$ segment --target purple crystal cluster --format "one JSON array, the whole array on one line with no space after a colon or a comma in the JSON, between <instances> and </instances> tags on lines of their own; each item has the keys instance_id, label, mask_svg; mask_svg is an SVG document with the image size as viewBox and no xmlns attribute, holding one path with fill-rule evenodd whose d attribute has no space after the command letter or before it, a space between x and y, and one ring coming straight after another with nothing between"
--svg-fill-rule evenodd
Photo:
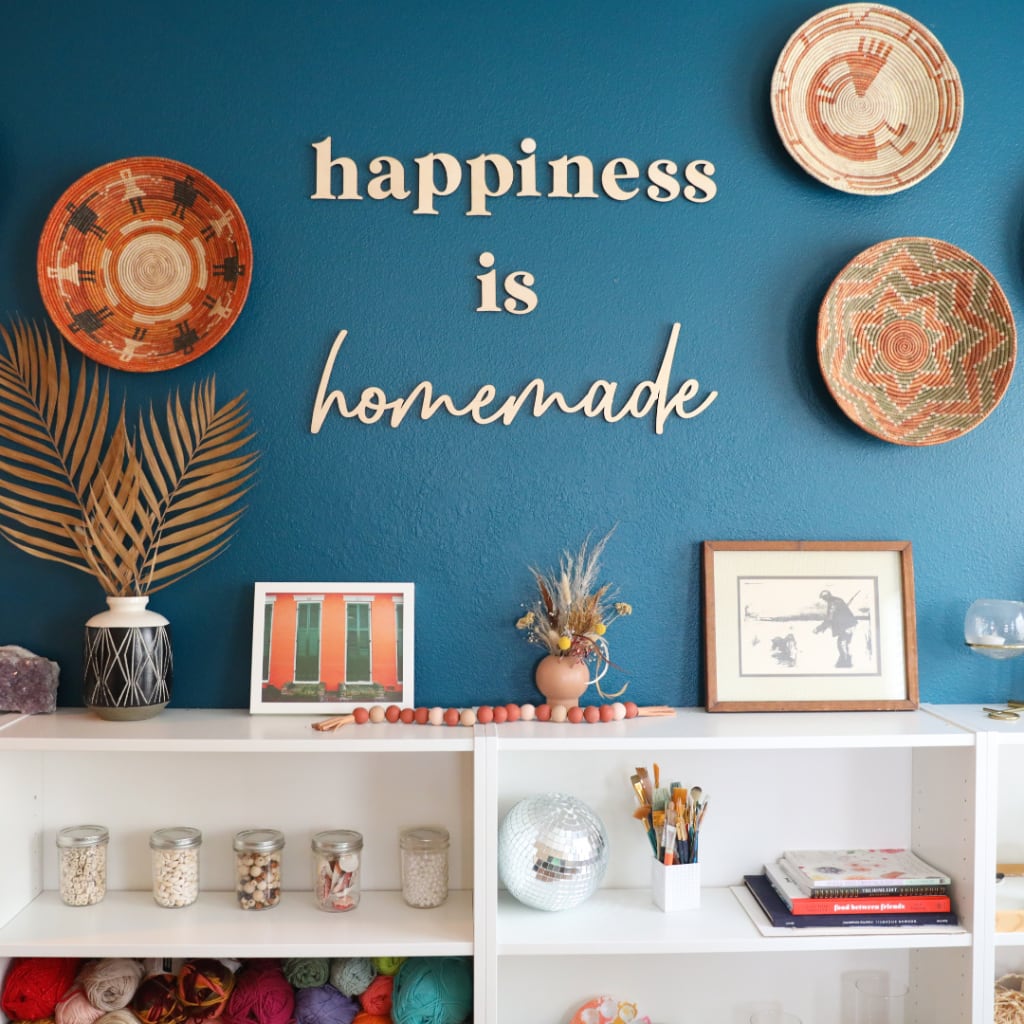
<instances>
[{"instance_id":1,"label":"purple crystal cluster","mask_svg":"<svg viewBox=\"0 0 1024 1024\"><path fill-rule=\"evenodd\" d=\"M0 712L19 712L28 714L55 712L59 673L58 663L37 655L18 645L0 646Z\"/></svg>"}]
</instances>

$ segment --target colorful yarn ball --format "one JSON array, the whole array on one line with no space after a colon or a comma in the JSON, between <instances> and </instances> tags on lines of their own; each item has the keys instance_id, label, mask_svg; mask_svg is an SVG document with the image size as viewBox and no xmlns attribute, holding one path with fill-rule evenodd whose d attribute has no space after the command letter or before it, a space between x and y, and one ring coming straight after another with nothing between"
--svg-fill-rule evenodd
<instances>
[{"instance_id":1,"label":"colorful yarn ball","mask_svg":"<svg viewBox=\"0 0 1024 1024\"><path fill-rule=\"evenodd\" d=\"M282 968L285 977L296 989L321 987L327 983L330 975L330 961L326 958L308 957L310 958L288 958L283 961Z\"/></svg>"},{"instance_id":2,"label":"colorful yarn ball","mask_svg":"<svg viewBox=\"0 0 1024 1024\"><path fill-rule=\"evenodd\" d=\"M364 992L360 995L359 1000L362 1009L368 1013L388 1017L392 1008L394 977L380 973L371 982Z\"/></svg>"},{"instance_id":3,"label":"colorful yarn ball","mask_svg":"<svg viewBox=\"0 0 1024 1024\"><path fill-rule=\"evenodd\" d=\"M150 976L141 982L131 1001L132 1010L143 1024L183 1024L187 1016L185 1009L178 998L177 989L177 976L169 973L158 973Z\"/></svg>"},{"instance_id":4,"label":"colorful yarn ball","mask_svg":"<svg viewBox=\"0 0 1024 1024\"><path fill-rule=\"evenodd\" d=\"M32 957L13 960L6 976L0 1000L0 1007L8 1019L38 1021L44 1018L53 1018L57 1004L73 985L78 970L79 960L75 958L43 958Z\"/></svg>"},{"instance_id":5,"label":"colorful yarn ball","mask_svg":"<svg viewBox=\"0 0 1024 1024\"><path fill-rule=\"evenodd\" d=\"M329 984L301 989L295 994L294 1011L295 1024L351 1024L359 1010L358 1004Z\"/></svg>"},{"instance_id":6,"label":"colorful yarn ball","mask_svg":"<svg viewBox=\"0 0 1024 1024\"><path fill-rule=\"evenodd\" d=\"M371 963L378 974L390 976L394 976L407 958L405 957L372 957Z\"/></svg>"},{"instance_id":7,"label":"colorful yarn ball","mask_svg":"<svg viewBox=\"0 0 1024 1024\"><path fill-rule=\"evenodd\" d=\"M461 1024L468 1019L472 1010L472 971L468 959L457 957L416 957L408 960L401 966L394 980L392 1018L394 1024Z\"/></svg>"},{"instance_id":8,"label":"colorful yarn ball","mask_svg":"<svg viewBox=\"0 0 1024 1024\"><path fill-rule=\"evenodd\" d=\"M385 1015L371 1014L363 1010L354 1018L352 1024L392 1024L392 1017Z\"/></svg>"},{"instance_id":9,"label":"colorful yarn ball","mask_svg":"<svg viewBox=\"0 0 1024 1024\"><path fill-rule=\"evenodd\" d=\"M235 986L222 1015L223 1024L289 1024L294 1012L295 993L276 962L258 961L248 964L236 977Z\"/></svg>"},{"instance_id":10,"label":"colorful yarn ball","mask_svg":"<svg viewBox=\"0 0 1024 1024\"><path fill-rule=\"evenodd\" d=\"M55 1024L93 1024L106 1012L93 1006L82 989L76 983L57 1003L54 1014Z\"/></svg>"},{"instance_id":11,"label":"colorful yarn ball","mask_svg":"<svg viewBox=\"0 0 1024 1024\"><path fill-rule=\"evenodd\" d=\"M210 957L186 961L178 972L178 997L186 1012L193 1019L200 1016L205 1020L220 1016L235 986L235 975L231 968L219 960Z\"/></svg>"},{"instance_id":12,"label":"colorful yarn ball","mask_svg":"<svg viewBox=\"0 0 1024 1024\"><path fill-rule=\"evenodd\" d=\"M365 991L377 973L371 960L364 957L349 957L332 960L330 966L330 984L341 993L349 997L357 997Z\"/></svg>"},{"instance_id":13,"label":"colorful yarn ball","mask_svg":"<svg viewBox=\"0 0 1024 1024\"><path fill-rule=\"evenodd\" d=\"M123 1008L130 1004L138 988L143 976L144 968L140 961L127 958L105 958L86 965L78 976L78 981L90 1003L104 1013Z\"/></svg>"}]
</instances>

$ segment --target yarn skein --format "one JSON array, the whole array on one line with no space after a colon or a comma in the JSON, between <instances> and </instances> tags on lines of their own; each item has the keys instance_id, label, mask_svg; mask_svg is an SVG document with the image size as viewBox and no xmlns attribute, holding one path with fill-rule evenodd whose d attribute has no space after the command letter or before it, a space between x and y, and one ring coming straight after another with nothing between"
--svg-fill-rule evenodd
<instances>
[{"instance_id":1,"label":"yarn skein","mask_svg":"<svg viewBox=\"0 0 1024 1024\"><path fill-rule=\"evenodd\" d=\"M295 993L277 963L256 961L241 970L236 977L235 987L228 1001L221 1018L224 1024L290 1024L294 1011Z\"/></svg>"},{"instance_id":2,"label":"yarn skein","mask_svg":"<svg viewBox=\"0 0 1024 1024\"><path fill-rule=\"evenodd\" d=\"M103 1010L95 1007L89 1000L79 985L75 984L58 1002L55 1008L54 1015L55 1024L93 1024L104 1014Z\"/></svg>"},{"instance_id":3,"label":"yarn skein","mask_svg":"<svg viewBox=\"0 0 1024 1024\"><path fill-rule=\"evenodd\" d=\"M357 997L365 991L375 976L376 972L370 959L365 957L349 957L332 960L330 966L330 984L344 995L351 997Z\"/></svg>"},{"instance_id":4,"label":"yarn skein","mask_svg":"<svg viewBox=\"0 0 1024 1024\"><path fill-rule=\"evenodd\" d=\"M327 983L330 975L330 960L326 958L311 957L307 958L288 958L283 961L282 968L285 977L293 987L300 989L321 987Z\"/></svg>"},{"instance_id":5,"label":"yarn skein","mask_svg":"<svg viewBox=\"0 0 1024 1024\"><path fill-rule=\"evenodd\" d=\"M130 1003L141 981L144 969L142 964L137 960L126 958L105 958L86 965L80 973L78 981L90 1003L103 1012L107 1012L125 1007Z\"/></svg>"},{"instance_id":6,"label":"yarn skein","mask_svg":"<svg viewBox=\"0 0 1024 1024\"><path fill-rule=\"evenodd\" d=\"M79 964L78 958L48 958L31 957L14 960L8 970L0 1000L0 1008L11 1021L37 1021L47 1018L53 1018L57 1003L73 985Z\"/></svg>"},{"instance_id":7,"label":"yarn skein","mask_svg":"<svg viewBox=\"0 0 1024 1024\"><path fill-rule=\"evenodd\" d=\"M191 1019L209 1020L220 1016L234 987L235 975L231 968L219 960L211 958L201 958L184 962L178 973L177 992L179 1000Z\"/></svg>"},{"instance_id":8,"label":"yarn skein","mask_svg":"<svg viewBox=\"0 0 1024 1024\"><path fill-rule=\"evenodd\" d=\"M158 973L150 976L141 982L132 999L131 1008L142 1024L183 1024L187 1015L177 995L177 976L170 973Z\"/></svg>"},{"instance_id":9,"label":"yarn skein","mask_svg":"<svg viewBox=\"0 0 1024 1024\"><path fill-rule=\"evenodd\" d=\"M352 1024L392 1024L392 1017L385 1015L372 1014L362 1010L353 1020Z\"/></svg>"},{"instance_id":10,"label":"yarn skein","mask_svg":"<svg viewBox=\"0 0 1024 1024\"><path fill-rule=\"evenodd\" d=\"M140 1024L139 1019L128 1006L124 1008L107 1012L97 1019L96 1024Z\"/></svg>"},{"instance_id":11,"label":"yarn skein","mask_svg":"<svg viewBox=\"0 0 1024 1024\"><path fill-rule=\"evenodd\" d=\"M402 964L408 958L404 957L372 957L371 961L377 973L390 976L394 976Z\"/></svg>"},{"instance_id":12,"label":"yarn skein","mask_svg":"<svg viewBox=\"0 0 1024 1024\"><path fill-rule=\"evenodd\" d=\"M351 1024L359 1010L358 1003L328 984L317 987L300 988L295 994L294 1014L295 1024Z\"/></svg>"},{"instance_id":13,"label":"yarn skein","mask_svg":"<svg viewBox=\"0 0 1024 1024\"><path fill-rule=\"evenodd\" d=\"M469 1018L472 1008L472 975L468 960L458 957L444 957L438 958L416 957L408 960L401 966L394 980L392 1018L394 1024L461 1024Z\"/></svg>"},{"instance_id":14,"label":"yarn skein","mask_svg":"<svg viewBox=\"0 0 1024 1024\"><path fill-rule=\"evenodd\" d=\"M391 1013L394 980L391 976L380 974L375 977L367 988L359 997L360 1005L365 1012L375 1015L387 1017Z\"/></svg>"}]
</instances>

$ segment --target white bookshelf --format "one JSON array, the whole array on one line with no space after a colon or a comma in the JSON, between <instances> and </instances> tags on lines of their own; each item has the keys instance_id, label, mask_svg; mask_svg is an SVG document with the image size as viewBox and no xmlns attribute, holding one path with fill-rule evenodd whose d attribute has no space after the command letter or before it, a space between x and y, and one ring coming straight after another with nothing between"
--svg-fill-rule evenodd
<instances>
[{"instance_id":1,"label":"white bookshelf","mask_svg":"<svg viewBox=\"0 0 1024 1024\"><path fill-rule=\"evenodd\" d=\"M0 716L0 832L5 838L5 877L0 889L0 963L20 955L236 956L473 955L477 1024L512 1024L527 1019L561 1021L588 997L604 992L635 999L656 1024L695 1020L732 1024L772 1001L820 1024L853 1024L852 985L859 973L888 973L910 982L914 1021L990 1021L993 981L1001 966L1024 971L1024 934L996 934L994 860L1024 859L1024 820L1010 781L1024 770L1024 730L985 719L978 708L935 706L912 712L711 715L691 707L672 717L580 726L524 722L462 728L377 724L318 734L306 716L252 716L244 711L169 710L143 723L111 723L74 709L47 716ZM940 933L764 936L730 889L786 847L906 845L951 873L962 928ZM497 828L517 800L551 791L569 792L590 804L608 827L611 857L601 890L580 907L554 914L529 909L500 890L497 867ZM702 785L711 800L702 838L702 902L698 910L664 914L649 900L649 846L633 811L629 776L636 765L656 762L664 779ZM402 827L433 820L451 831L451 897L442 908L426 911L405 908L399 896L397 836ZM97 820L111 828L109 895L93 908L67 908L58 901L55 833L59 826ZM357 828L365 837L363 904L352 914L318 912L311 895L309 838L329 827ZM283 900L274 910L246 914L233 903L231 838L240 827L280 827L286 834ZM190 909L159 909L149 896L149 831L173 823L203 828L201 897Z\"/></svg>"}]
</instances>

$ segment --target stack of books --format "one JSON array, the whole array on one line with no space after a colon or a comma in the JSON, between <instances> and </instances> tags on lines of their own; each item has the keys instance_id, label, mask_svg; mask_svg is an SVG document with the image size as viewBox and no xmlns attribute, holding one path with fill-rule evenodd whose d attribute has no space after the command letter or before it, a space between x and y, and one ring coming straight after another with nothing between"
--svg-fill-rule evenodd
<instances>
[{"instance_id":1,"label":"stack of books","mask_svg":"<svg viewBox=\"0 0 1024 1024\"><path fill-rule=\"evenodd\" d=\"M788 850L774 863L765 864L764 874L744 876L745 885L774 927L815 928L902 926L957 926L958 920L950 905L951 878L906 849L858 849L854 850Z\"/></svg>"}]
</instances>

